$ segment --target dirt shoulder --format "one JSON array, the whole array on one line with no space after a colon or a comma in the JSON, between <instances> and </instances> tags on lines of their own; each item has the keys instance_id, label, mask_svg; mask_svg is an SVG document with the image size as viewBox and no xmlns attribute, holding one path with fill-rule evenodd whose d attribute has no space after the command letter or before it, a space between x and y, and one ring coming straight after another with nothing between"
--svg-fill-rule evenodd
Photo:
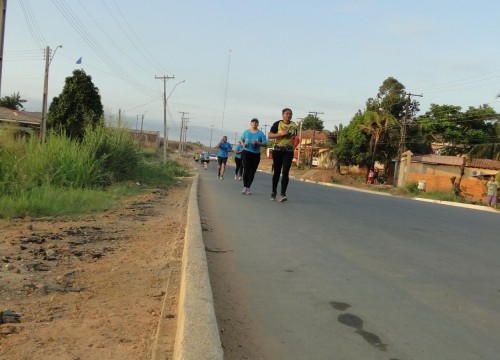
<instances>
[{"instance_id":1,"label":"dirt shoulder","mask_svg":"<svg viewBox=\"0 0 500 360\"><path fill-rule=\"evenodd\" d=\"M192 179L186 178L167 191L156 189L130 199L120 206L104 213L75 220L25 220L0 221L0 313L5 323L0 324L0 359L149 359L154 349L159 318L163 307L163 336L167 336L167 358L171 358L175 338L177 305L187 206Z\"/></svg>"}]
</instances>

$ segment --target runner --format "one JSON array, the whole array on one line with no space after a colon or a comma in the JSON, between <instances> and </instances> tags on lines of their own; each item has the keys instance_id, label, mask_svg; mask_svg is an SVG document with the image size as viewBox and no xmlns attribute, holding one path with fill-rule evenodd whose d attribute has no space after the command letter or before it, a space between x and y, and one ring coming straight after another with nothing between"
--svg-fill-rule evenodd
<instances>
[{"instance_id":1,"label":"runner","mask_svg":"<svg viewBox=\"0 0 500 360\"><path fill-rule=\"evenodd\" d=\"M224 178L225 167L227 162L228 156L228 152L233 150L232 149L232 145L231 144L227 142L227 136L223 136L222 140L217 144L215 148L218 149L217 159L218 161L218 179L219 177L222 181Z\"/></svg>"},{"instance_id":2,"label":"runner","mask_svg":"<svg viewBox=\"0 0 500 360\"><path fill-rule=\"evenodd\" d=\"M208 168L208 165L210 160L210 156L209 152L205 149L203 149L203 151L200 156L201 161L205 170L209 169Z\"/></svg>"},{"instance_id":3,"label":"runner","mask_svg":"<svg viewBox=\"0 0 500 360\"><path fill-rule=\"evenodd\" d=\"M238 143L235 148L235 162L236 166L235 173L235 180L242 180L243 169L242 158L243 146L239 143Z\"/></svg>"},{"instance_id":4,"label":"runner","mask_svg":"<svg viewBox=\"0 0 500 360\"><path fill-rule=\"evenodd\" d=\"M273 151L273 168L272 187L271 200L276 200L277 192L277 188L281 175L281 195L278 201L283 202L287 201L287 197L286 192L289 181L289 171L292 164L294 153L294 139L297 135L297 131L298 127L296 123L291 121L292 117L292 111L288 108L282 109L282 120L275 122L272 126L268 135L269 139L275 139L275 145Z\"/></svg>"},{"instance_id":5,"label":"runner","mask_svg":"<svg viewBox=\"0 0 500 360\"><path fill-rule=\"evenodd\" d=\"M265 135L262 131L258 129L259 121L257 118L253 118L250 123L250 129L245 130L241 136L240 143L243 148L242 156L243 168L243 179L244 187L241 194L247 195L251 195L250 188L259 164L261 155L261 146L267 146L267 140Z\"/></svg>"}]
</instances>

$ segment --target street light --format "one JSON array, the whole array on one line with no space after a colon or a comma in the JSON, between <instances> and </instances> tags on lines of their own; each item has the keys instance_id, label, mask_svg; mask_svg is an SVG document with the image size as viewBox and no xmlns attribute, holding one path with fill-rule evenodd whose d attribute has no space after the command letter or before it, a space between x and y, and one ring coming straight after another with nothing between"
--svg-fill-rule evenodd
<instances>
[{"instance_id":1,"label":"street light","mask_svg":"<svg viewBox=\"0 0 500 360\"><path fill-rule=\"evenodd\" d=\"M44 84L43 95L42 112L41 127L40 132L41 142L45 142L46 135L47 113L47 102L48 86L49 68L53 58L58 48L62 48L62 45L60 45L55 48L53 57L51 59L50 54L50 47L48 46L46 47L45 60L45 69Z\"/></svg>"},{"instance_id":2,"label":"street light","mask_svg":"<svg viewBox=\"0 0 500 360\"><path fill-rule=\"evenodd\" d=\"M167 155L168 139L168 133L166 117L167 102L170 97L175 89L178 85L185 82L185 80L182 80L174 85L168 96L165 98L165 102L164 106L165 108L164 121L164 141L163 156L164 164L166 164Z\"/></svg>"}]
</instances>

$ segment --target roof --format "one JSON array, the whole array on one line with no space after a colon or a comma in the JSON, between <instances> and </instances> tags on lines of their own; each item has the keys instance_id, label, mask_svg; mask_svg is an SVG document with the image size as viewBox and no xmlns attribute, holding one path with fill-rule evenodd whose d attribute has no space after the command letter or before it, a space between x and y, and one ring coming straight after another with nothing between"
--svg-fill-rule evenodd
<instances>
[{"instance_id":1,"label":"roof","mask_svg":"<svg viewBox=\"0 0 500 360\"><path fill-rule=\"evenodd\" d=\"M7 122L12 122L22 124L30 124L39 126L42 120L34 116L29 113L23 111L8 109L10 108L0 107L0 121Z\"/></svg>"},{"instance_id":2,"label":"roof","mask_svg":"<svg viewBox=\"0 0 500 360\"><path fill-rule=\"evenodd\" d=\"M451 156L443 156L431 154L429 155L413 156L412 161L424 163L435 164L448 165L457 166L461 166L463 162L463 157ZM465 166L470 167L485 169L500 170L500 161L493 160L487 159L467 159Z\"/></svg>"},{"instance_id":3,"label":"roof","mask_svg":"<svg viewBox=\"0 0 500 360\"><path fill-rule=\"evenodd\" d=\"M328 136L327 133L321 131L309 130L302 130L301 134L301 138L304 139L312 139L313 135L313 131L315 140L324 140L324 141L328 140Z\"/></svg>"}]
</instances>

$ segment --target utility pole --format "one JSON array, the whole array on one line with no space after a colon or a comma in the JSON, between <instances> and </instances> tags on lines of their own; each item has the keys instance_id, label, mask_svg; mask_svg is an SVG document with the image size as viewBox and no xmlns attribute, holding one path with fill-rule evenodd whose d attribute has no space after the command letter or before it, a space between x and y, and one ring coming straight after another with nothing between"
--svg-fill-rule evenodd
<instances>
[{"instance_id":1,"label":"utility pole","mask_svg":"<svg viewBox=\"0 0 500 360\"><path fill-rule=\"evenodd\" d=\"M143 133L143 128L144 114L142 114L141 121L140 134L140 138L139 143L140 147L142 147Z\"/></svg>"},{"instance_id":2,"label":"utility pole","mask_svg":"<svg viewBox=\"0 0 500 360\"><path fill-rule=\"evenodd\" d=\"M183 149L184 152L187 153L187 148L186 144L187 140L187 131L188 127L187 125L189 122L189 118L187 118L185 119L184 132Z\"/></svg>"},{"instance_id":3,"label":"utility pole","mask_svg":"<svg viewBox=\"0 0 500 360\"><path fill-rule=\"evenodd\" d=\"M315 141L315 136L316 126L314 126L313 131L313 133L311 145L310 162L309 166L310 170L312 168L313 152ZM317 120L317 115L320 114L325 114L322 112L312 111L314 112L309 112L309 114L314 114L314 116Z\"/></svg>"},{"instance_id":4,"label":"utility pole","mask_svg":"<svg viewBox=\"0 0 500 360\"><path fill-rule=\"evenodd\" d=\"M214 124L210 125L211 129L210 136L210 142L209 147L211 151L212 147L212 137L214 125L212 125Z\"/></svg>"},{"instance_id":5,"label":"utility pole","mask_svg":"<svg viewBox=\"0 0 500 360\"><path fill-rule=\"evenodd\" d=\"M167 107L166 86L166 81L169 79L173 79L176 77L174 76L167 76L163 75L165 76L155 76L155 79L159 79L163 81L164 89L163 95L164 119L164 127L163 154L163 162L165 166L167 159L167 149L168 145L167 130L167 124L166 111Z\"/></svg>"},{"instance_id":6,"label":"utility pole","mask_svg":"<svg viewBox=\"0 0 500 360\"><path fill-rule=\"evenodd\" d=\"M405 112L403 117L401 120L400 138L400 142L398 150L397 161L395 168L394 181L394 186L397 186L399 168L401 161L402 154L406 151L406 127L409 120L409 109L411 102L411 96L416 96L423 97L423 94L417 95L419 94L406 93L407 99L405 103Z\"/></svg>"},{"instance_id":7,"label":"utility pole","mask_svg":"<svg viewBox=\"0 0 500 360\"><path fill-rule=\"evenodd\" d=\"M52 60L50 56L51 50L49 46L47 46L45 52L45 68L44 83L43 94L42 111L42 115L40 131L40 138L42 142L45 142L46 135L47 115L47 108L48 86L49 68ZM58 48L62 48L62 45L58 45L54 51L54 56Z\"/></svg>"},{"instance_id":8,"label":"utility pole","mask_svg":"<svg viewBox=\"0 0 500 360\"><path fill-rule=\"evenodd\" d=\"M6 14L7 0L0 0L1 7L0 10L0 95L1 93L2 76L3 58L4 38L5 32Z\"/></svg>"},{"instance_id":9,"label":"utility pole","mask_svg":"<svg viewBox=\"0 0 500 360\"><path fill-rule=\"evenodd\" d=\"M238 132L235 132L234 135L235 135L234 142L234 146L236 146L237 140L237 138Z\"/></svg>"},{"instance_id":10,"label":"utility pole","mask_svg":"<svg viewBox=\"0 0 500 360\"><path fill-rule=\"evenodd\" d=\"M300 163L301 157L300 159L301 153L302 133L303 118L298 118L299 121L300 119L299 126L299 139L300 139L298 148L297 163L297 167L301 166L300 165Z\"/></svg>"},{"instance_id":11,"label":"utility pole","mask_svg":"<svg viewBox=\"0 0 500 360\"><path fill-rule=\"evenodd\" d=\"M190 114L187 112L182 112L180 111L178 112L182 114L181 117L180 136L178 151L179 153L179 158L183 149L182 141L183 141L184 126L184 122L185 118L184 115L186 114Z\"/></svg>"},{"instance_id":12,"label":"utility pole","mask_svg":"<svg viewBox=\"0 0 500 360\"><path fill-rule=\"evenodd\" d=\"M139 116L137 113L136 122L136 127L135 129L137 132L138 128L138 124Z\"/></svg>"},{"instance_id":13,"label":"utility pole","mask_svg":"<svg viewBox=\"0 0 500 360\"><path fill-rule=\"evenodd\" d=\"M261 126L264 128L264 133L266 136L267 137L268 136L267 132L267 128L269 125L268 124L265 124Z\"/></svg>"}]
</instances>

